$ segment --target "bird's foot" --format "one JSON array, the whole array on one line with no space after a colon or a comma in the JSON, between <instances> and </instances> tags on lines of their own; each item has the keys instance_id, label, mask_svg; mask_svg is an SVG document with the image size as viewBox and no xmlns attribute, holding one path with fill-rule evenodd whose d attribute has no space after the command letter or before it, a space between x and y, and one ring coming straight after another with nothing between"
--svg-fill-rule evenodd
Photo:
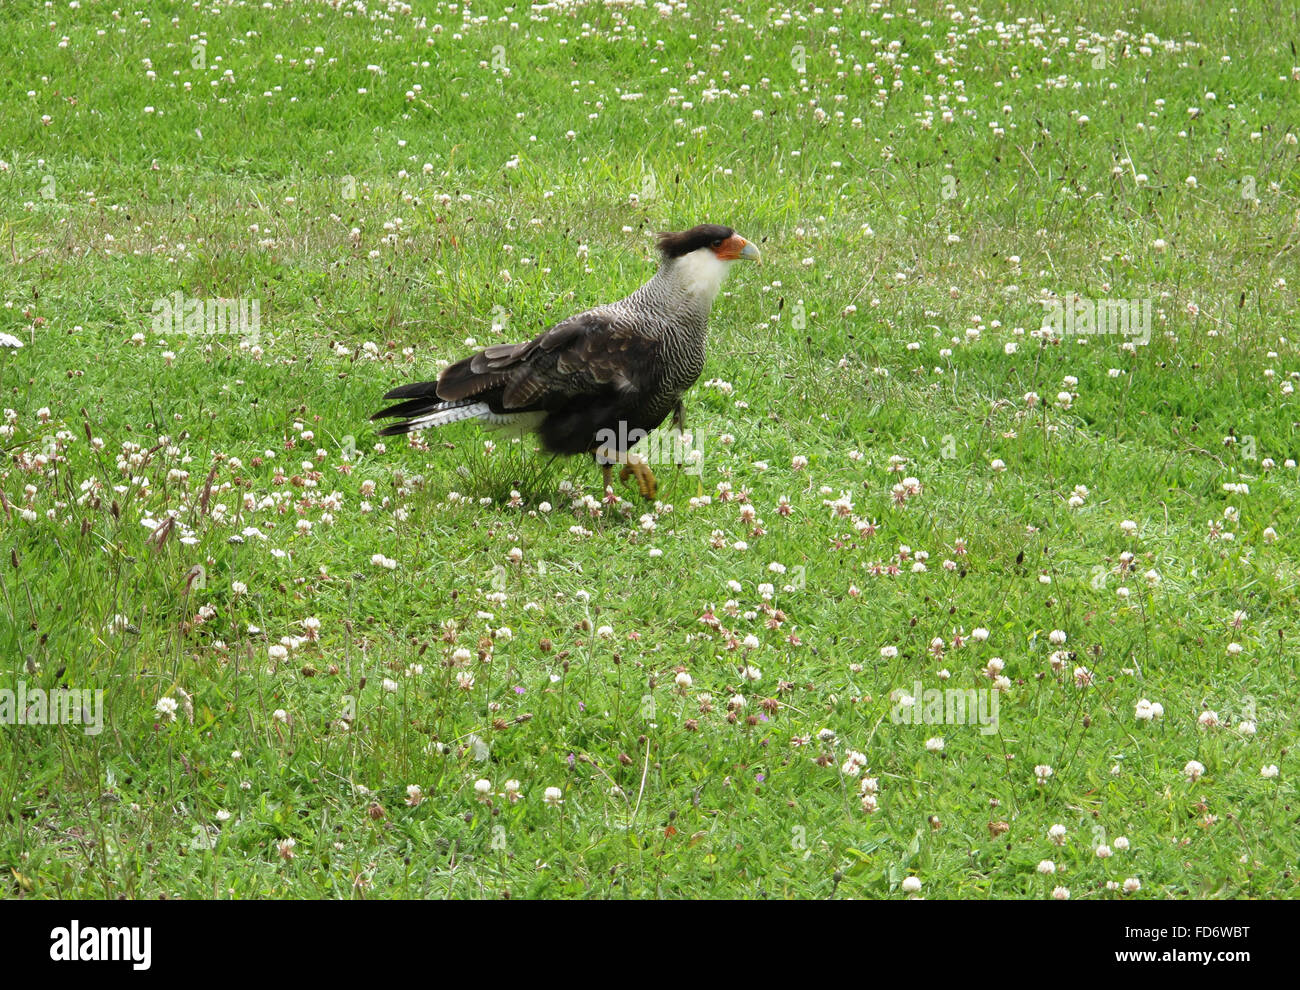
<instances>
[{"instance_id":1,"label":"bird's foot","mask_svg":"<svg viewBox=\"0 0 1300 990\"><path fill-rule=\"evenodd\" d=\"M630 477L635 477L640 494L648 500L653 500L657 492L657 480L648 466L640 456L629 452L620 453L605 447L598 447L591 452L601 467L607 496L612 493L612 468L614 464L623 464L619 475L620 481L626 482Z\"/></svg>"},{"instance_id":2,"label":"bird's foot","mask_svg":"<svg viewBox=\"0 0 1300 990\"><path fill-rule=\"evenodd\" d=\"M620 480L626 482L629 477L635 476L639 492L646 500L653 500L657 492L657 480L647 464L640 461L632 461L625 465L620 472Z\"/></svg>"}]
</instances>

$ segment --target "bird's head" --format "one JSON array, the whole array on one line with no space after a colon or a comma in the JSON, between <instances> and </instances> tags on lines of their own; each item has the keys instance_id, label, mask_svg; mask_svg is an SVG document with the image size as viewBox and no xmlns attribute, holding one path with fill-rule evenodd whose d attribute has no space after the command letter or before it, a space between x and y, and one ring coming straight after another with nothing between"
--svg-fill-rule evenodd
<instances>
[{"instance_id":1,"label":"bird's head","mask_svg":"<svg viewBox=\"0 0 1300 990\"><path fill-rule=\"evenodd\" d=\"M701 300L706 307L713 301L732 262L739 260L761 261L761 255L757 247L728 227L714 224L702 224L685 231L661 233L657 239L662 261L661 271L670 270L688 296Z\"/></svg>"},{"instance_id":2,"label":"bird's head","mask_svg":"<svg viewBox=\"0 0 1300 990\"><path fill-rule=\"evenodd\" d=\"M685 231L661 233L658 238L658 248L664 260L677 259L699 252L707 251L720 261L750 260L761 261L761 255L757 247L730 228L715 224L702 224Z\"/></svg>"}]
</instances>

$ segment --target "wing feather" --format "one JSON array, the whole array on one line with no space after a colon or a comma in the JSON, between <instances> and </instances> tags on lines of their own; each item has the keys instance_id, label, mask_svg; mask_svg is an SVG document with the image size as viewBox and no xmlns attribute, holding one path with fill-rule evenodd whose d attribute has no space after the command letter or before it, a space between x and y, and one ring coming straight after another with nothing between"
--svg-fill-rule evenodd
<instances>
[{"instance_id":1,"label":"wing feather","mask_svg":"<svg viewBox=\"0 0 1300 990\"><path fill-rule=\"evenodd\" d=\"M515 344L493 345L445 369L438 380L438 397L450 401L480 396L503 411L549 410L569 406L586 395L594 399L630 398L660 361L658 341L640 334L608 312L598 308L566 319L530 340Z\"/></svg>"}]
</instances>

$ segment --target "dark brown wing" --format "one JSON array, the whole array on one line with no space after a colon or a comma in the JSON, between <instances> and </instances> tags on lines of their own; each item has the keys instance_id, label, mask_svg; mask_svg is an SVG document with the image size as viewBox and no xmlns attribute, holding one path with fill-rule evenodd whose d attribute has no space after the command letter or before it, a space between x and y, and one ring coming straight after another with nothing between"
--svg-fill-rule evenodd
<instances>
[{"instance_id":1,"label":"dark brown wing","mask_svg":"<svg viewBox=\"0 0 1300 990\"><path fill-rule=\"evenodd\" d=\"M658 342L636 333L602 310L592 310L564 320L527 342L491 346L444 369L437 382L437 395L446 402L475 398L487 402L496 413L564 409L587 397L599 404L615 398L634 400L637 392L652 382L660 361Z\"/></svg>"}]
</instances>

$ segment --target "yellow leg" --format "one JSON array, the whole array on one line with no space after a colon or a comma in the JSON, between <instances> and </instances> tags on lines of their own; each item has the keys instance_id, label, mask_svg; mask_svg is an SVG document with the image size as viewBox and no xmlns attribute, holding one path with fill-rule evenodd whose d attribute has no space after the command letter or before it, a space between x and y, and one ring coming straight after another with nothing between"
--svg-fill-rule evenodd
<instances>
[{"instance_id":1,"label":"yellow leg","mask_svg":"<svg viewBox=\"0 0 1300 990\"><path fill-rule=\"evenodd\" d=\"M620 472L620 481L627 481L630 476L635 476L638 488L642 496L648 500L653 500L657 492L657 480L647 464L642 461L633 461L626 464Z\"/></svg>"},{"instance_id":2,"label":"yellow leg","mask_svg":"<svg viewBox=\"0 0 1300 990\"><path fill-rule=\"evenodd\" d=\"M617 463L624 465L620 473L620 480L625 482L634 475L640 495L651 501L657 493L657 480L647 464L636 455L629 452L620 454L606 447L601 447L592 452L601 464L606 487L611 487L611 478L612 464Z\"/></svg>"}]
</instances>

